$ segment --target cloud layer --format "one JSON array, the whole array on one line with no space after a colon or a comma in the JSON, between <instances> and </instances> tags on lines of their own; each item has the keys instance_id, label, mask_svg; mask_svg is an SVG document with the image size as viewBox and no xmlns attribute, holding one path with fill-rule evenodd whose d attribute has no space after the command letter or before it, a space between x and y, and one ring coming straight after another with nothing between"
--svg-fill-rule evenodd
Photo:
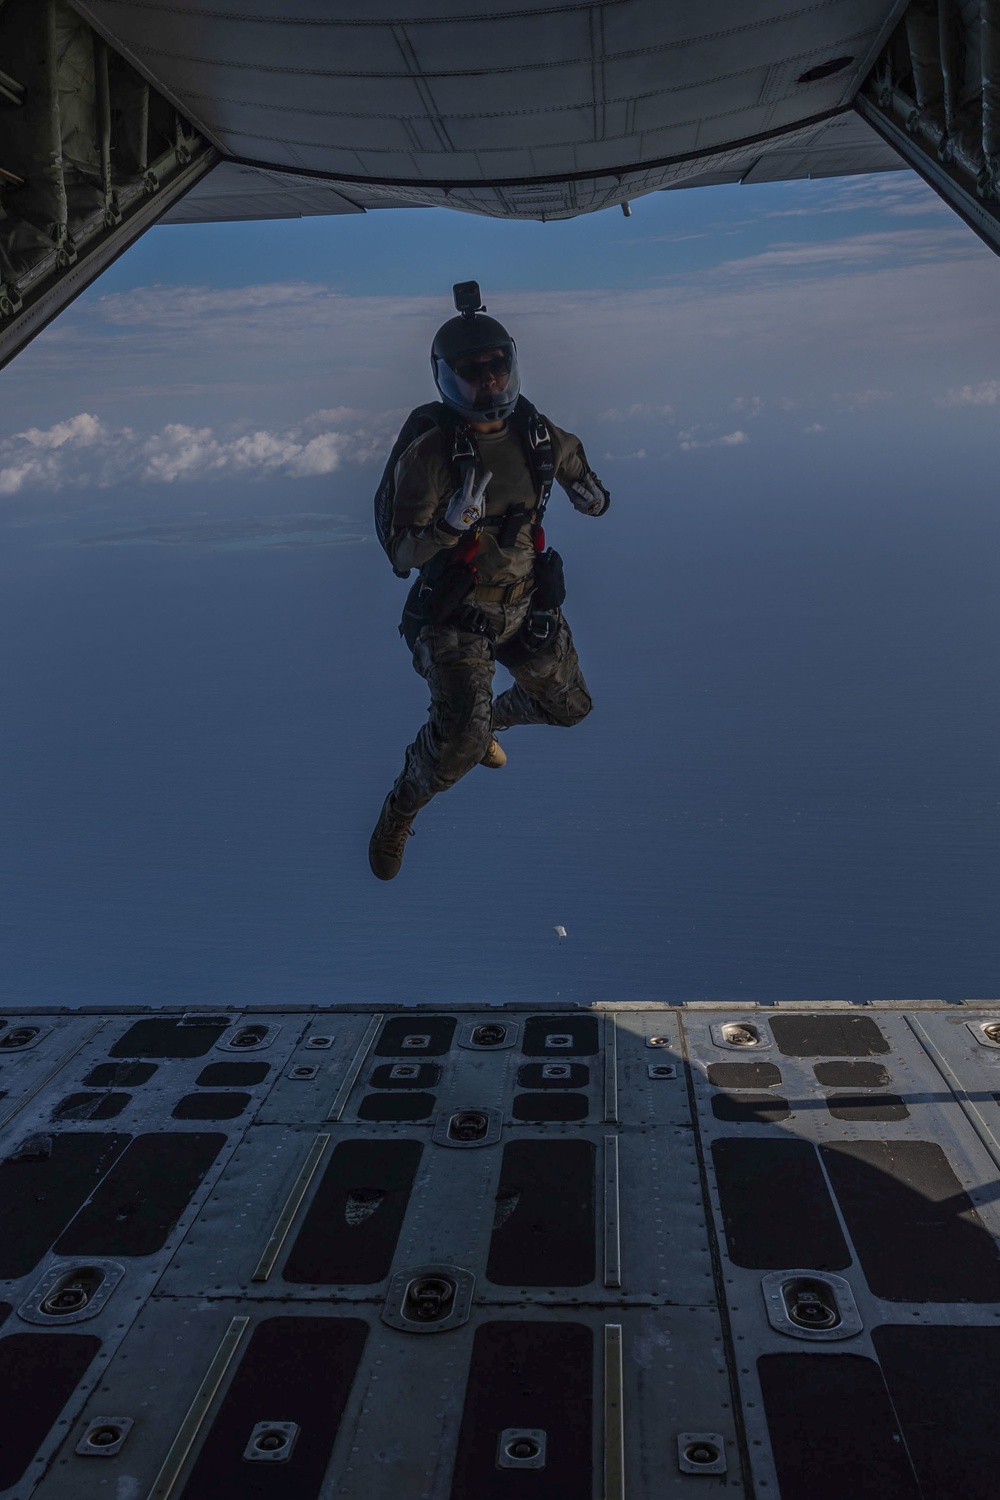
<instances>
[{"instance_id":1,"label":"cloud layer","mask_svg":"<svg viewBox=\"0 0 1000 1500\"><path fill-rule=\"evenodd\" d=\"M993 406L1000 403L1000 380L994 379L975 385L965 385L957 389L951 389L939 398L938 404L945 407L976 406Z\"/></svg>"},{"instance_id":2,"label":"cloud layer","mask_svg":"<svg viewBox=\"0 0 1000 1500\"><path fill-rule=\"evenodd\" d=\"M380 457L391 439L398 413L367 414L344 408L317 411L300 423L284 429L218 432L211 427L172 423L144 436L129 427L112 427L91 413L81 413L45 429L31 427L0 442L0 496L12 496L30 488L53 491L69 487L107 488L121 483L170 483L281 474L294 479L330 474L346 463L364 464Z\"/></svg>"},{"instance_id":3,"label":"cloud layer","mask_svg":"<svg viewBox=\"0 0 1000 1500\"><path fill-rule=\"evenodd\" d=\"M693 432L682 434L679 445L682 451L689 452L704 448L741 446L749 441L748 434L742 430L736 430L729 433L710 438L698 438Z\"/></svg>"},{"instance_id":4,"label":"cloud layer","mask_svg":"<svg viewBox=\"0 0 1000 1500\"><path fill-rule=\"evenodd\" d=\"M523 388L541 409L610 462L690 454L708 468L729 452L741 463L807 434L885 444L888 425L923 438L1000 404L1000 265L971 232L937 212L937 200L909 173L816 185L808 210L742 191L731 200L736 212L766 207L753 219L704 224L705 261L677 262L667 236L649 255L655 270L641 286L490 292L490 307L517 337ZM0 497L75 486L162 485L231 478L326 475L383 459L402 413L434 395L428 367L429 340L450 309L447 296L349 295L326 281L290 278L235 287L153 285L112 292L95 287L39 338L1 378Z\"/></svg>"}]
</instances>

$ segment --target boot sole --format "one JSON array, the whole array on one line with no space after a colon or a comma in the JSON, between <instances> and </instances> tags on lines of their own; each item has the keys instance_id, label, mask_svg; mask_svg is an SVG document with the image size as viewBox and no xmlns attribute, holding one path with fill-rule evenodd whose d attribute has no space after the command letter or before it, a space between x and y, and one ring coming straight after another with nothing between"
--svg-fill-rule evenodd
<instances>
[{"instance_id":1,"label":"boot sole","mask_svg":"<svg viewBox=\"0 0 1000 1500\"><path fill-rule=\"evenodd\" d=\"M370 870L381 881L390 881L398 875L402 866L402 856L397 861L383 854L378 848L377 840L388 810L392 793L390 792L386 798L377 823L370 840L368 852Z\"/></svg>"}]
</instances>

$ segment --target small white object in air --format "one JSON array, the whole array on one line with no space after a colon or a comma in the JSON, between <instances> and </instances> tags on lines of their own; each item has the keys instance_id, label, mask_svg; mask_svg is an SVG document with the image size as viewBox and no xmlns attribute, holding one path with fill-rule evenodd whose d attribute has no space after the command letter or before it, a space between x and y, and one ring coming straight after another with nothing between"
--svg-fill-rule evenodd
<instances>
[{"instance_id":1,"label":"small white object in air","mask_svg":"<svg viewBox=\"0 0 1000 1500\"><path fill-rule=\"evenodd\" d=\"M567 932L564 926L560 925L556 925L553 929L560 941L567 936Z\"/></svg>"}]
</instances>

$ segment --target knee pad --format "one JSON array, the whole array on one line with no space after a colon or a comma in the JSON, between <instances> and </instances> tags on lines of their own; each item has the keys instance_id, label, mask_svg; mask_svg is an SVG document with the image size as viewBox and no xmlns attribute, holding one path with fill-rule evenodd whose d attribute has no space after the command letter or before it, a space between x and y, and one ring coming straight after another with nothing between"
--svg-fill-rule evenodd
<instances>
[{"instance_id":1,"label":"knee pad","mask_svg":"<svg viewBox=\"0 0 1000 1500\"><path fill-rule=\"evenodd\" d=\"M560 716L560 722L566 727L573 727L587 717L592 710L593 704L589 694L584 688L578 688L568 695L563 706L564 712Z\"/></svg>"}]
</instances>

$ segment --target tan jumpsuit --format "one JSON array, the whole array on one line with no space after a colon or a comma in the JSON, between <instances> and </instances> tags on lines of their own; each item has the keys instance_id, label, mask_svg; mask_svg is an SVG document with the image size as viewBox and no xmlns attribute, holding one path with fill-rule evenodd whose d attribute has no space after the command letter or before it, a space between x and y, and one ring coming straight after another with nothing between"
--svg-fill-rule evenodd
<instances>
[{"instance_id":1,"label":"tan jumpsuit","mask_svg":"<svg viewBox=\"0 0 1000 1500\"><path fill-rule=\"evenodd\" d=\"M404 767L395 787L407 782L419 807L456 782L483 758L492 730L520 724L574 725L584 719L592 705L567 622L558 611L558 629L551 643L531 656L516 641L530 611L535 553L531 525L523 524L512 547L500 548L496 528L486 525L480 533L480 546L475 559L477 586L464 602L486 616L496 640L454 624L424 625L414 645L413 666L428 682L431 698L427 722L407 750ZM398 570L424 566L444 548L454 548L462 539L440 525L456 485L448 435L436 427L416 440L401 456L395 469L395 499L389 551ZM518 434L508 425L502 433L474 435L484 469L493 471L484 509L487 521L519 507L532 511L536 500L535 484ZM590 472L580 440L547 422L553 445L555 477L565 487ZM514 684L493 701L494 661L499 661L514 675Z\"/></svg>"}]
</instances>

